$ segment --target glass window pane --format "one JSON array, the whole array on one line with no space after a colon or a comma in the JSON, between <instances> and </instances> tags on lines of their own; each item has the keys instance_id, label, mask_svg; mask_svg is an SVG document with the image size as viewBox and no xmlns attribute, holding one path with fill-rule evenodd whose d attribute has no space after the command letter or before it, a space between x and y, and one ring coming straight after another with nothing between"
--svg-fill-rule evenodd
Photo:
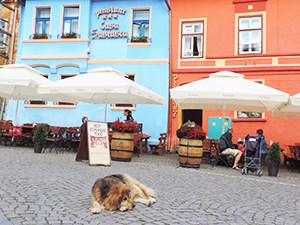
<instances>
[{"instance_id":1,"label":"glass window pane","mask_svg":"<svg viewBox=\"0 0 300 225\"><path fill-rule=\"evenodd\" d=\"M250 39L249 36L249 32L240 32L240 42L241 44L245 43L249 43Z\"/></svg>"},{"instance_id":2,"label":"glass window pane","mask_svg":"<svg viewBox=\"0 0 300 225\"><path fill-rule=\"evenodd\" d=\"M35 33L37 33L41 34L42 32L42 22L40 21L39 22L38 21L36 25L36 29Z\"/></svg>"},{"instance_id":3,"label":"glass window pane","mask_svg":"<svg viewBox=\"0 0 300 225\"><path fill-rule=\"evenodd\" d=\"M64 21L64 29L63 33L69 33L70 31L70 21L68 20L69 21Z\"/></svg>"},{"instance_id":4,"label":"glass window pane","mask_svg":"<svg viewBox=\"0 0 300 225\"><path fill-rule=\"evenodd\" d=\"M136 24L133 24L133 35L131 36L135 37L139 37L140 35L140 25Z\"/></svg>"},{"instance_id":5,"label":"glass window pane","mask_svg":"<svg viewBox=\"0 0 300 225\"><path fill-rule=\"evenodd\" d=\"M46 25L45 30L46 34L49 34L50 32L50 21L46 21Z\"/></svg>"},{"instance_id":6,"label":"glass window pane","mask_svg":"<svg viewBox=\"0 0 300 225\"><path fill-rule=\"evenodd\" d=\"M184 24L183 29L183 34L188 34L193 33L193 26L190 24Z\"/></svg>"},{"instance_id":7,"label":"glass window pane","mask_svg":"<svg viewBox=\"0 0 300 225\"><path fill-rule=\"evenodd\" d=\"M78 20L72 20L72 31L70 32L74 32L77 33L78 29Z\"/></svg>"},{"instance_id":8,"label":"glass window pane","mask_svg":"<svg viewBox=\"0 0 300 225\"><path fill-rule=\"evenodd\" d=\"M37 18L49 18L50 16L50 8L45 8L41 9L37 9Z\"/></svg>"},{"instance_id":9,"label":"glass window pane","mask_svg":"<svg viewBox=\"0 0 300 225\"><path fill-rule=\"evenodd\" d=\"M189 37L184 37L183 40L183 56L192 56L192 37L188 36Z\"/></svg>"},{"instance_id":10,"label":"glass window pane","mask_svg":"<svg viewBox=\"0 0 300 225\"><path fill-rule=\"evenodd\" d=\"M134 10L133 13L133 20L149 20L149 10Z\"/></svg>"},{"instance_id":11,"label":"glass window pane","mask_svg":"<svg viewBox=\"0 0 300 225\"><path fill-rule=\"evenodd\" d=\"M252 38L252 42L256 42L254 43L260 42L261 38L260 39L261 34L260 36L261 31L252 31L251 34Z\"/></svg>"},{"instance_id":12,"label":"glass window pane","mask_svg":"<svg viewBox=\"0 0 300 225\"><path fill-rule=\"evenodd\" d=\"M197 33L203 33L203 28L202 24L195 24L194 28L194 32Z\"/></svg>"},{"instance_id":13,"label":"glass window pane","mask_svg":"<svg viewBox=\"0 0 300 225\"><path fill-rule=\"evenodd\" d=\"M79 13L79 8L77 7L68 7L64 8L64 16L67 17L78 17Z\"/></svg>"},{"instance_id":14,"label":"glass window pane","mask_svg":"<svg viewBox=\"0 0 300 225\"><path fill-rule=\"evenodd\" d=\"M251 23L251 28L261 28L261 18L259 17L255 17L257 18L252 18Z\"/></svg>"},{"instance_id":15,"label":"glass window pane","mask_svg":"<svg viewBox=\"0 0 300 225\"><path fill-rule=\"evenodd\" d=\"M239 24L240 29L248 29L250 27L249 20L250 19L240 19Z\"/></svg>"}]
</instances>

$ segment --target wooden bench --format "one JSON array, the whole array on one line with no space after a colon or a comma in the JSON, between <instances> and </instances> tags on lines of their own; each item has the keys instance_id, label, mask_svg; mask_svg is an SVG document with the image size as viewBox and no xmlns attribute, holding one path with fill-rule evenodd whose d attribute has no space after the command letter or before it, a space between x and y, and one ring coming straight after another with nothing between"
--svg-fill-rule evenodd
<instances>
[{"instance_id":1,"label":"wooden bench","mask_svg":"<svg viewBox=\"0 0 300 225\"><path fill-rule=\"evenodd\" d=\"M167 148L167 133L161 133L159 139L158 137L159 143L157 144L149 144L150 148L150 153L153 154L157 154L162 155L166 152Z\"/></svg>"}]
</instances>

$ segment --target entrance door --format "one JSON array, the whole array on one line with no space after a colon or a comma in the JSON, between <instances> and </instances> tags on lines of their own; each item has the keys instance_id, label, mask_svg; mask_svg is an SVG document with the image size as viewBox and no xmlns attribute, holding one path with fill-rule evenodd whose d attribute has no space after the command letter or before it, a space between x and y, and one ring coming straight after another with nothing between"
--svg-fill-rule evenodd
<instances>
[{"instance_id":1,"label":"entrance door","mask_svg":"<svg viewBox=\"0 0 300 225\"><path fill-rule=\"evenodd\" d=\"M182 110L182 124L183 124L189 120L194 122L199 125L202 126L202 110L194 109L190 109L192 110Z\"/></svg>"}]
</instances>

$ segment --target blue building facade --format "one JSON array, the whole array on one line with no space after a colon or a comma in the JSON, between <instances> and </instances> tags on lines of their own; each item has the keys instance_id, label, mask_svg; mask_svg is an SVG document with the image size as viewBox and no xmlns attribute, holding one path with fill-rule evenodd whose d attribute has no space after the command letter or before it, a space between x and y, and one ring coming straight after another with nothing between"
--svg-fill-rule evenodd
<instances>
[{"instance_id":1,"label":"blue building facade","mask_svg":"<svg viewBox=\"0 0 300 225\"><path fill-rule=\"evenodd\" d=\"M169 10L167 2L163 0L79 0L75 1L67 0L45 0L41 1L27 0L21 11L19 38L16 63L24 63L38 70L51 80L63 79L72 76L79 76L91 69L109 66L128 74L131 79L164 97L167 102L163 105L153 105L139 104L135 105L121 104L114 104L108 105L107 118L108 123L114 121L119 117L124 118L122 111L126 108L132 109L134 119L143 124L143 132L150 134L152 140L156 140L161 132L167 132L168 116L169 64L170 47L169 38ZM99 104L79 103L75 105L59 102L18 101L17 123L21 124L29 122L45 122L51 125L66 126L80 126L82 116L86 116L92 121L104 121L105 113L105 104ZM6 112L6 119L14 120L17 102L10 100Z\"/></svg>"}]
</instances>

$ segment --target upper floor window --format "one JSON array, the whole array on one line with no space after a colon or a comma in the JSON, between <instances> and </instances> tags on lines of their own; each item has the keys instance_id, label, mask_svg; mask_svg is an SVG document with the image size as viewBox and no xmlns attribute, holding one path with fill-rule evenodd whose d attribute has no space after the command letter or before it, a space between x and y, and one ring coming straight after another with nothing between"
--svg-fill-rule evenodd
<instances>
[{"instance_id":1,"label":"upper floor window","mask_svg":"<svg viewBox=\"0 0 300 225\"><path fill-rule=\"evenodd\" d=\"M36 11L36 20L35 29L35 33L40 34L49 34L50 32L50 8L37 8Z\"/></svg>"},{"instance_id":2,"label":"upper floor window","mask_svg":"<svg viewBox=\"0 0 300 225\"><path fill-rule=\"evenodd\" d=\"M65 79L71 77L76 76L76 74L61 74L60 77L61 79ZM67 102L57 102L57 105L75 105L73 103Z\"/></svg>"},{"instance_id":3,"label":"upper floor window","mask_svg":"<svg viewBox=\"0 0 300 225\"><path fill-rule=\"evenodd\" d=\"M203 21L200 21L196 22L186 22L182 24L182 52L181 54L182 58L195 57L203 57L203 41L204 29L204 25Z\"/></svg>"},{"instance_id":4,"label":"upper floor window","mask_svg":"<svg viewBox=\"0 0 300 225\"><path fill-rule=\"evenodd\" d=\"M2 49L6 47L7 45L7 36L8 22L6 20L2 19L0 21L0 49Z\"/></svg>"},{"instance_id":5,"label":"upper floor window","mask_svg":"<svg viewBox=\"0 0 300 225\"><path fill-rule=\"evenodd\" d=\"M70 33L74 33L78 34L79 11L79 7L77 6L74 6L70 7L64 7L63 24L63 34Z\"/></svg>"},{"instance_id":6,"label":"upper floor window","mask_svg":"<svg viewBox=\"0 0 300 225\"><path fill-rule=\"evenodd\" d=\"M26 104L40 105L45 105L48 103L46 101L38 100L31 100L26 102L28 103ZM49 79L49 75L47 74L43 74L42 76L48 79Z\"/></svg>"},{"instance_id":7,"label":"upper floor window","mask_svg":"<svg viewBox=\"0 0 300 225\"><path fill-rule=\"evenodd\" d=\"M111 106L115 108L113 109L117 109L120 108L118 109L130 108L134 108L135 106L136 105L125 103L119 103L117 104L112 104ZM134 81L135 81L135 74L127 74L127 77L126 78L131 80Z\"/></svg>"},{"instance_id":8,"label":"upper floor window","mask_svg":"<svg viewBox=\"0 0 300 225\"><path fill-rule=\"evenodd\" d=\"M262 17L260 16L256 16L254 17L243 17L239 18L239 54L247 54L258 53L262 53Z\"/></svg>"},{"instance_id":9,"label":"upper floor window","mask_svg":"<svg viewBox=\"0 0 300 225\"><path fill-rule=\"evenodd\" d=\"M147 39L149 38L150 24L150 10L148 9L140 9L138 10L133 10L132 13L132 32L131 36L132 38L132 42L148 42Z\"/></svg>"}]
</instances>

